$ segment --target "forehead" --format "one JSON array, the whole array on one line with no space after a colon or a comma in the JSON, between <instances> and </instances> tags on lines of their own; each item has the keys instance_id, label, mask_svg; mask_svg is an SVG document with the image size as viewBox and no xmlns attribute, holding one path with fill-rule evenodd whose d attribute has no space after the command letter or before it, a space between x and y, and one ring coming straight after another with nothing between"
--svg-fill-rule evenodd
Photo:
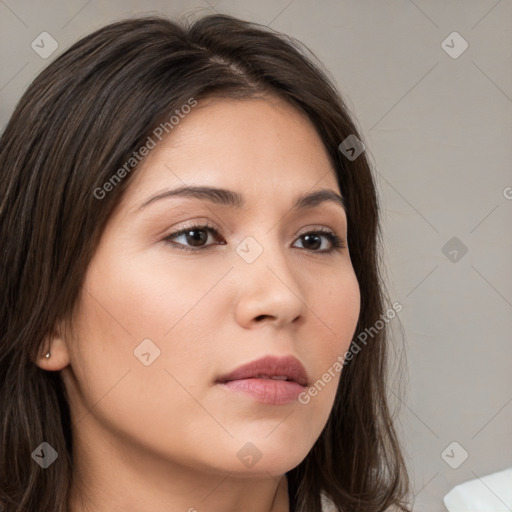
<instances>
[{"instance_id":1,"label":"forehead","mask_svg":"<svg viewBox=\"0 0 512 512\"><path fill-rule=\"evenodd\" d=\"M263 99L249 99L239 100L213 98L199 102L188 114L184 115L165 138L156 142L155 146L140 164L127 192L124 203L139 204L142 198L163 188L190 185L214 186L237 190L248 196L252 194L263 200L262 194L281 193L284 199L287 193L293 196L313 188L330 188L338 190L335 172L323 143L315 128L306 115L282 100L271 97Z\"/></svg>"}]
</instances>

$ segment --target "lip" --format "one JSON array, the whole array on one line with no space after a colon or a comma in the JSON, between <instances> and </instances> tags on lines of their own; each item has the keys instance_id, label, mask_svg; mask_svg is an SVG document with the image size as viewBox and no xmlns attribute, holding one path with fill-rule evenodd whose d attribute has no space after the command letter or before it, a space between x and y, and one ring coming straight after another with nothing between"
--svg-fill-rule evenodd
<instances>
[{"instance_id":1,"label":"lip","mask_svg":"<svg viewBox=\"0 0 512 512\"><path fill-rule=\"evenodd\" d=\"M292 356L278 357L269 355L241 366L229 373L218 378L216 383L229 390L249 395L258 402L266 404L280 405L285 404L297 399L298 395L303 392L308 384L309 379L305 369L298 359ZM279 379L272 379L272 377L282 377Z\"/></svg>"}]
</instances>

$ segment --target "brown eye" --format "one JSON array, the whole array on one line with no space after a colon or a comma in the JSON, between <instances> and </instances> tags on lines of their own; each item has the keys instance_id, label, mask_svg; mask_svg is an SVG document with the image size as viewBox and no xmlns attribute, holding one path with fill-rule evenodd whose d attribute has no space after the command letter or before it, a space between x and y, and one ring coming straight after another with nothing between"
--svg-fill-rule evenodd
<instances>
[{"instance_id":1,"label":"brown eye","mask_svg":"<svg viewBox=\"0 0 512 512\"><path fill-rule=\"evenodd\" d=\"M298 238L303 241L303 247L307 250L320 253L330 253L345 247L345 245L341 238L331 231L325 230L317 230L317 231L305 233ZM321 250L318 250L322 247L323 239L328 240L327 247L325 247Z\"/></svg>"},{"instance_id":2,"label":"brown eye","mask_svg":"<svg viewBox=\"0 0 512 512\"><path fill-rule=\"evenodd\" d=\"M172 233L165 238L165 240L179 247L180 249L192 251L208 247L213 244L207 244L210 236L215 239L219 240L221 237L216 229L207 225L197 225L195 226L191 226ZM181 241L176 242L177 238L181 238ZM217 242L222 245L226 242Z\"/></svg>"},{"instance_id":3,"label":"brown eye","mask_svg":"<svg viewBox=\"0 0 512 512\"><path fill-rule=\"evenodd\" d=\"M197 247L201 246L206 242L208 238L208 233L204 230L194 229L192 230L188 230L184 233L185 239L191 246Z\"/></svg>"},{"instance_id":4,"label":"brown eye","mask_svg":"<svg viewBox=\"0 0 512 512\"><path fill-rule=\"evenodd\" d=\"M322 243L321 237L316 234L307 234L302 236L302 238L305 243L305 247L306 249L315 250L321 247Z\"/></svg>"}]
</instances>

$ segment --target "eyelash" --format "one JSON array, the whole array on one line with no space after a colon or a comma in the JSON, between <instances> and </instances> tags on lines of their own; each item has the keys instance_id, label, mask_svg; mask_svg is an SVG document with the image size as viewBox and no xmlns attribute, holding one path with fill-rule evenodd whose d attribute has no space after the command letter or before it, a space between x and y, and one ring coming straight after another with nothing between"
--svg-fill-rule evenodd
<instances>
[{"instance_id":1,"label":"eyelash","mask_svg":"<svg viewBox=\"0 0 512 512\"><path fill-rule=\"evenodd\" d=\"M164 241L169 242L181 250L189 252L195 252L204 250L214 244L192 249L188 248L182 244L173 242L174 239L191 231L205 231L212 234L217 238L221 238L217 229L210 225L206 224L203 225L195 224L172 233L165 237ZM332 231L325 228L320 228L301 234L299 238L309 235L316 234L321 234L329 240L331 244L331 248L326 250L310 250L310 252L324 254L330 254L337 251L340 251L347 246L342 239ZM226 245L223 243L219 245Z\"/></svg>"}]
</instances>

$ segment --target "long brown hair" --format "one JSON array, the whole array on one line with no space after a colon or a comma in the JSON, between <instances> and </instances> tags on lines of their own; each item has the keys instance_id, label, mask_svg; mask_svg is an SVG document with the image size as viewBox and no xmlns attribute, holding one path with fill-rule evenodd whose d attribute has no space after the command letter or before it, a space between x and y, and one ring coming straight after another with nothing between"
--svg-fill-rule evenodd
<instances>
[{"instance_id":1,"label":"long brown hair","mask_svg":"<svg viewBox=\"0 0 512 512\"><path fill-rule=\"evenodd\" d=\"M379 201L367 154L350 159L338 147L350 134L362 139L344 103L324 72L297 41L260 25L224 15L209 15L186 26L155 15L115 22L79 40L38 75L20 100L0 140L0 290L2 306L0 312L0 501L5 512L66 512L73 473L72 431L67 396L58 372L43 371L34 362L41 354L44 342L62 322L72 320L85 274L107 221L121 199L137 166L99 198L98 192L169 116L192 98L198 101L207 97L248 98L269 93L278 96L306 114L319 133L335 169L340 190L346 201L350 254L361 292L361 310L356 333L375 325L385 311L386 296L379 263ZM393 505L407 511L408 478L388 402L386 383L387 329L383 326L344 368L332 412L320 437L302 462L287 473L291 511L298 512L321 512L321 492L330 498L340 511L380 512ZM30 455L45 440L59 453L58 459L44 471Z\"/></svg>"}]
</instances>

